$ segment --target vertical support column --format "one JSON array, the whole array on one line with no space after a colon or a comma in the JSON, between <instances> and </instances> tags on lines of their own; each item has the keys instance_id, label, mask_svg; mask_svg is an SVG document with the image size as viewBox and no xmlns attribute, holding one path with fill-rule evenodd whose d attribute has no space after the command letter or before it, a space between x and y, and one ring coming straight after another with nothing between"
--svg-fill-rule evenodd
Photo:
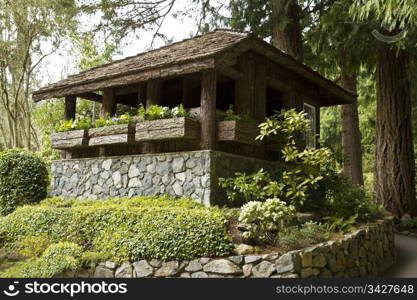
<instances>
[{"instance_id":1,"label":"vertical support column","mask_svg":"<svg viewBox=\"0 0 417 300\"><path fill-rule=\"evenodd\" d=\"M145 107L148 109L151 105L160 105L162 101L162 81L159 79L152 79L154 80L150 80L147 82L146 93L146 103ZM155 153L160 152L162 148L161 143L157 142L147 142L143 144L142 152L146 154L147 153Z\"/></svg>"},{"instance_id":2,"label":"vertical support column","mask_svg":"<svg viewBox=\"0 0 417 300\"><path fill-rule=\"evenodd\" d=\"M77 97L75 96L68 96L66 97L65 98L64 116L64 120L67 121L71 120L75 120L76 112L76 103Z\"/></svg>"},{"instance_id":3,"label":"vertical support column","mask_svg":"<svg viewBox=\"0 0 417 300\"><path fill-rule=\"evenodd\" d=\"M77 97L72 95L70 96L65 97L64 110L64 116L63 116L65 121L75 120L76 114L76 103ZM61 159L68 159L72 158L72 156L71 151L69 151L61 150Z\"/></svg>"},{"instance_id":4,"label":"vertical support column","mask_svg":"<svg viewBox=\"0 0 417 300\"><path fill-rule=\"evenodd\" d=\"M266 116L266 87L267 89L266 81L266 64L256 64L255 84L254 93L255 97L253 110L254 118L258 123L263 122Z\"/></svg>"},{"instance_id":5,"label":"vertical support column","mask_svg":"<svg viewBox=\"0 0 417 300\"><path fill-rule=\"evenodd\" d=\"M138 87L138 108L142 103L145 107L146 103L147 95L146 83L140 83Z\"/></svg>"},{"instance_id":6,"label":"vertical support column","mask_svg":"<svg viewBox=\"0 0 417 300\"><path fill-rule=\"evenodd\" d=\"M217 73L215 69L211 69L202 72L202 78L201 107L201 146L202 150L215 150L217 147L217 137L216 114L216 104L217 82Z\"/></svg>"},{"instance_id":7,"label":"vertical support column","mask_svg":"<svg viewBox=\"0 0 417 300\"><path fill-rule=\"evenodd\" d=\"M256 66L254 58L247 55L242 55L238 60L238 64L237 66L239 70L243 75L242 79L237 80L235 86L235 109L236 113L241 114L245 114L253 118L254 118L255 94L255 72Z\"/></svg>"},{"instance_id":8,"label":"vertical support column","mask_svg":"<svg viewBox=\"0 0 417 300\"><path fill-rule=\"evenodd\" d=\"M103 90L101 115L104 117L108 115L113 117L116 113L117 104L115 98L115 94L114 89L110 88Z\"/></svg>"},{"instance_id":9,"label":"vertical support column","mask_svg":"<svg viewBox=\"0 0 417 300\"><path fill-rule=\"evenodd\" d=\"M182 95L183 104L184 108L191 108L192 106L192 83L191 79L187 76L186 75L183 79L183 83L182 90L183 94Z\"/></svg>"},{"instance_id":10,"label":"vertical support column","mask_svg":"<svg viewBox=\"0 0 417 300\"><path fill-rule=\"evenodd\" d=\"M113 116L116 114L117 105L115 97L115 93L114 89L110 88L103 90L102 99L101 115L102 117ZM99 152L99 157L104 157L109 154L106 148L107 147L102 146L98 148Z\"/></svg>"},{"instance_id":11,"label":"vertical support column","mask_svg":"<svg viewBox=\"0 0 417 300\"><path fill-rule=\"evenodd\" d=\"M151 106L152 105L157 105L161 104L162 92L162 81L159 79L156 79L148 81L147 86L147 91L146 106L147 108Z\"/></svg>"}]
</instances>

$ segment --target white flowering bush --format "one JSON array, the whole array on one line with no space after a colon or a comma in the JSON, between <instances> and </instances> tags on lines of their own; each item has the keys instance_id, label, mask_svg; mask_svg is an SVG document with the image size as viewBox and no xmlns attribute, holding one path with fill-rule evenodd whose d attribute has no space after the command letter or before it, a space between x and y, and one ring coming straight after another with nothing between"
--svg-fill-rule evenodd
<instances>
[{"instance_id":1,"label":"white flowering bush","mask_svg":"<svg viewBox=\"0 0 417 300\"><path fill-rule=\"evenodd\" d=\"M276 233L288 224L291 219L295 217L296 210L294 206L288 205L284 202L276 198L268 199L264 202L254 201L249 202L242 207L239 216L239 221L247 225L248 225L248 231L244 232L244 238L255 241L259 241L263 243L273 243L275 240L277 235Z\"/></svg>"}]
</instances>

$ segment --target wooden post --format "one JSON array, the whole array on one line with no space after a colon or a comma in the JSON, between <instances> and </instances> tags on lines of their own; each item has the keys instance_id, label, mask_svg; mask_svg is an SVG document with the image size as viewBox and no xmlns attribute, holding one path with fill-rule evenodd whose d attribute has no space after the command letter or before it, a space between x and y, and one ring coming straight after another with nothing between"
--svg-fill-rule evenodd
<instances>
[{"instance_id":1,"label":"wooden post","mask_svg":"<svg viewBox=\"0 0 417 300\"><path fill-rule=\"evenodd\" d=\"M185 76L183 79L183 85L182 89L183 93L182 97L183 103L184 108L191 108L192 106L192 82L189 77Z\"/></svg>"},{"instance_id":2,"label":"wooden post","mask_svg":"<svg viewBox=\"0 0 417 300\"><path fill-rule=\"evenodd\" d=\"M142 103L145 107L147 99L146 83L140 83L138 89L138 108Z\"/></svg>"},{"instance_id":3,"label":"wooden post","mask_svg":"<svg viewBox=\"0 0 417 300\"><path fill-rule=\"evenodd\" d=\"M201 105L201 146L202 150L215 150L217 145L217 137L216 114L216 104L217 82L217 72L213 69L202 71L202 78Z\"/></svg>"},{"instance_id":4,"label":"wooden post","mask_svg":"<svg viewBox=\"0 0 417 300\"><path fill-rule=\"evenodd\" d=\"M255 68L256 70L255 60L251 57L246 55L242 55L238 60L238 67L239 71L243 74L243 77L237 80L235 86L235 109L236 113L241 114L245 114L253 118L254 118L255 94Z\"/></svg>"},{"instance_id":5,"label":"wooden post","mask_svg":"<svg viewBox=\"0 0 417 300\"><path fill-rule=\"evenodd\" d=\"M148 109L151 105L159 105L161 104L162 96L162 81L159 79L152 79L154 80L150 80L147 82L146 93L146 103L145 107ZM161 152L162 146L160 142L147 142L143 144L142 152L146 154L147 153L156 153Z\"/></svg>"},{"instance_id":6,"label":"wooden post","mask_svg":"<svg viewBox=\"0 0 417 300\"><path fill-rule=\"evenodd\" d=\"M104 117L108 116L106 115L113 116L116 114L117 104L115 98L115 94L114 89L109 88L103 90L102 104L101 115Z\"/></svg>"},{"instance_id":7,"label":"wooden post","mask_svg":"<svg viewBox=\"0 0 417 300\"><path fill-rule=\"evenodd\" d=\"M75 96L69 96L65 97L64 119L65 121L74 120L75 120L76 112L76 103L77 97Z\"/></svg>"},{"instance_id":8,"label":"wooden post","mask_svg":"<svg viewBox=\"0 0 417 300\"><path fill-rule=\"evenodd\" d=\"M76 114L76 102L77 98L78 97L70 95L72 96L67 96L65 97L64 110L64 116L63 116L65 121L75 120ZM71 151L60 150L61 155L61 159L71 159L72 157Z\"/></svg>"},{"instance_id":9,"label":"wooden post","mask_svg":"<svg viewBox=\"0 0 417 300\"><path fill-rule=\"evenodd\" d=\"M162 81L159 79L155 79L153 80L149 80L147 84L147 93L146 106L147 108L151 106L152 105L157 105L161 104L162 90Z\"/></svg>"},{"instance_id":10,"label":"wooden post","mask_svg":"<svg viewBox=\"0 0 417 300\"><path fill-rule=\"evenodd\" d=\"M253 109L254 119L259 123L264 121L266 116L266 68L265 64L257 64L256 67L255 85L254 90L255 100Z\"/></svg>"}]
</instances>

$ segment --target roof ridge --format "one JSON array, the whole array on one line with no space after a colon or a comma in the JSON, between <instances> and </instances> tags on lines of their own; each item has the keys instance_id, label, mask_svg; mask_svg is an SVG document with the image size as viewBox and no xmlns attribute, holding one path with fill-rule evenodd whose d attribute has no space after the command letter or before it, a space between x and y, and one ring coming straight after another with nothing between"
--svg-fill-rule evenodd
<instances>
[{"instance_id":1,"label":"roof ridge","mask_svg":"<svg viewBox=\"0 0 417 300\"><path fill-rule=\"evenodd\" d=\"M70 75L67 77L77 76L84 73L114 64L123 61L134 58L136 58L142 55L158 51L162 49L168 48L188 41L219 32L224 32L238 34L242 36L248 36L252 34L249 32L236 31L236 30L221 28L217 28L214 30L204 34L200 34L192 37L186 38L176 42L170 44L164 45L160 47L146 51L141 52L135 55L128 56L120 59L115 60L111 62L82 71L76 74Z\"/></svg>"}]
</instances>

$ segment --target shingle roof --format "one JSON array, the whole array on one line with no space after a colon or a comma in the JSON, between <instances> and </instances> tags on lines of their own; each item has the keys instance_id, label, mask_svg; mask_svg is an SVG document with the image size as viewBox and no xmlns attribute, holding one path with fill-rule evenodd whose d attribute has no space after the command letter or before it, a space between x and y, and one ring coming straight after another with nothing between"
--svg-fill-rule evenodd
<instances>
[{"instance_id":1,"label":"shingle roof","mask_svg":"<svg viewBox=\"0 0 417 300\"><path fill-rule=\"evenodd\" d=\"M79 84L85 84L89 82L120 76L149 69L196 60L213 56L238 43L248 37L249 33L243 33L225 30L217 30L208 34L192 38L153 50L112 62L77 74L43 88L34 93L34 95L54 90Z\"/></svg>"},{"instance_id":2,"label":"shingle roof","mask_svg":"<svg viewBox=\"0 0 417 300\"><path fill-rule=\"evenodd\" d=\"M173 66L182 66L188 63L192 65L193 71L198 71L211 66L207 64L199 64L199 62L218 56L237 47L243 48L244 41L253 41L249 47L256 45L273 55L281 62L285 61L287 68L312 81L328 90L332 90L331 94L340 93L345 103L349 103L350 98L355 99L353 95L323 77L319 74L263 41L254 37L249 33L239 32L221 29L160 48L112 62L77 74L43 88L33 93L34 101L94 91L109 87L121 86L157 77L162 77L166 74L160 70L166 67ZM151 72L149 77L142 76L142 72ZM183 70L179 67L179 74Z\"/></svg>"}]
</instances>

